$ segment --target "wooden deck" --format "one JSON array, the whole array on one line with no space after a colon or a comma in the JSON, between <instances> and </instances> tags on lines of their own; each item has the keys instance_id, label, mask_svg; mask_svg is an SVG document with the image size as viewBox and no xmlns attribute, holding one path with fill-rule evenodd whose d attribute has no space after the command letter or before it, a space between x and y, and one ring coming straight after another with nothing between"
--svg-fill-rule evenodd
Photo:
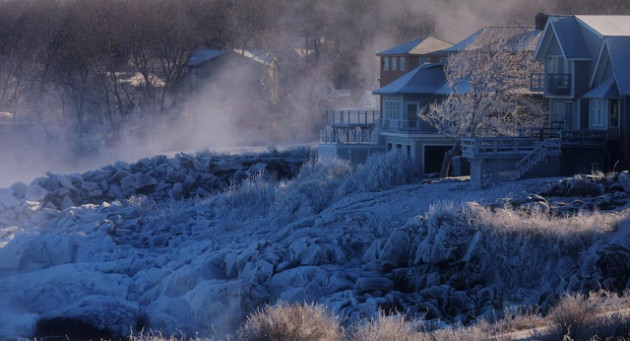
<instances>
[{"instance_id":1,"label":"wooden deck","mask_svg":"<svg viewBox=\"0 0 630 341\"><path fill-rule=\"evenodd\" d=\"M471 159L476 158L511 158L521 155L526 155L531 152L544 141L551 139L559 139L560 148L582 148L587 149L600 148L604 148L606 144L607 131L593 130L563 130L547 128L530 128L520 132L522 136L516 137L498 137L476 138L462 138L462 155L467 158Z\"/></svg>"}]
</instances>

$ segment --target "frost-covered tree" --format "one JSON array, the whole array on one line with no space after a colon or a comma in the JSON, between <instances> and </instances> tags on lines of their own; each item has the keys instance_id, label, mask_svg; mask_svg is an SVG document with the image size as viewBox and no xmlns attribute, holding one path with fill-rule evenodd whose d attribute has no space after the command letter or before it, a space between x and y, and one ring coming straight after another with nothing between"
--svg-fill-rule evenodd
<instances>
[{"instance_id":1,"label":"frost-covered tree","mask_svg":"<svg viewBox=\"0 0 630 341\"><path fill-rule=\"evenodd\" d=\"M464 51L451 55L445 68L445 77L452 91L444 100L436 102L420 111L420 117L436 128L439 133L452 139L455 144L446 154L442 165L441 176L447 176L450 164L453 158L461 153L461 138L488 136L515 136L519 127L541 125L544 114L541 98L528 90L530 73L541 71L542 65L532 61L531 55L533 51L531 35L523 33L523 28L491 28L483 31Z\"/></svg>"}]
</instances>

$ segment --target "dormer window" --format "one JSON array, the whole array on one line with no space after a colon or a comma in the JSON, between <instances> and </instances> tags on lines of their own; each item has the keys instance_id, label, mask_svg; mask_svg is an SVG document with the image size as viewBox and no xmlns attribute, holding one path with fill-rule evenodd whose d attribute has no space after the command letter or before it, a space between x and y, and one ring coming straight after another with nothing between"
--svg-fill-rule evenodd
<instances>
[{"instance_id":1,"label":"dormer window","mask_svg":"<svg viewBox=\"0 0 630 341\"><path fill-rule=\"evenodd\" d=\"M383 69L384 71L388 71L389 69L389 57L384 57L383 60Z\"/></svg>"},{"instance_id":2,"label":"dormer window","mask_svg":"<svg viewBox=\"0 0 630 341\"><path fill-rule=\"evenodd\" d=\"M400 57L400 70L403 71L405 70L405 57Z\"/></svg>"},{"instance_id":3,"label":"dormer window","mask_svg":"<svg viewBox=\"0 0 630 341\"><path fill-rule=\"evenodd\" d=\"M392 57L392 66L391 64L392 71L396 71L397 69L397 57Z\"/></svg>"}]
</instances>

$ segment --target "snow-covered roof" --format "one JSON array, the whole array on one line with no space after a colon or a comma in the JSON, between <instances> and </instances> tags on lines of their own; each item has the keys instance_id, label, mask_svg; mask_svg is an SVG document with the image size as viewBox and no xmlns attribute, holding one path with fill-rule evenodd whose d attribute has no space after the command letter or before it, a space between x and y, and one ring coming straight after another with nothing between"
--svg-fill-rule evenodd
<instances>
[{"instance_id":1,"label":"snow-covered roof","mask_svg":"<svg viewBox=\"0 0 630 341\"><path fill-rule=\"evenodd\" d=\"M610 61L617 84L619 94L625 96L630 95L630 37L615 36L606 38L605 43L607 47Z\"/></svg>"},{"instance_id":2,"label":"snow-covered roof","mask_svg":"<svg viewBox=\"0 0 630 341\"><path fill-rule=\"evenodd\" d=\"M260 50L256 49L245 49L247 50L239 49L233 49L234 52L262 64L269 65L273 62L274 58L269 51Z\"/></svg>"},{"instance_id":3,"label":"snow-covered roof","mask_svg":"<svg viewBox=\"0 0 630 341\"><path fill-rule=\"evenodd\" d=\"M425 64L416 68L389 84L381 88L374 91L373 93L379 95L417 94L433 94L445 84L446 82L443 66L438 64Z\"/></svg>"},{"instance_id":4,"label":"snow-covered roof","mask_svg":"<svg viewBox=\"0 0 630 341\"><path fill-rule=\"evenodd\" d=\"M134 87L146 87L146 80L143 74L139 72L128 73L120 72L115 74L118 78L118 83L123 84L128 84ZM149 72L148 79L152 87L160 88L165 86L166 82L154 74L150 73Z\"/></svg>"},{"instance_id":5,"label":"snow-covered roof","mask_svg":"<svg viewBox=\"0 0 630 341\"><path fill-rule=\"evenodd\" d=\"M390 55L413 54L421 55L422 54L428 54L436 51L445 49L452 46L453 44L443 40L436 38L432 36L428 36L394 47L376 54L382 56Z\"/></svg>"},{"instance_id":6,"label":"snow-covered roof","mask_svg":"<svg viewBox=\"0 0 630 341\"><path fill-rule=\"evenodd\" d=\"M467 50L473 50L481 48L485 45L496 41L500 41L504 44L506 48L517 51L534 51L541 33L540 30L522 26L489 26L481 29L452 46L446 49L434 52L439 53L449 54L461 52Z\"/></svg>"},{"instance_id":7,"label":"snow-covered roof","mask_svg":"<svg viewBox=\"0 0 630 341\"><path fill-rule=\"evenodd\" d=\"M217 49L201 49L194 51L188 62L188 66L193 67L198 66L219 56L224 55L225 51Z\"/></svg>"},{"instance_id":8,"label":"snow-covered roof","mask_svg":"<svg viewBox=\"0 0 630 341\"><path fill-rule=\"evenodd\" d=\"M622 15L577 15L576 18L603 36L630 36L630 16Z\"/></svg>"}]
</instances>

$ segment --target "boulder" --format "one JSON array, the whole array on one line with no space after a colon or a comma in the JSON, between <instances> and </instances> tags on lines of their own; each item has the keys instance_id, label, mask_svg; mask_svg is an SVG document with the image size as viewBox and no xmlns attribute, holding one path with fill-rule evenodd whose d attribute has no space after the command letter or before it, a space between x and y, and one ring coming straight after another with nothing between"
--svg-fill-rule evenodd
<instances>
[{"instance_id":1,"label":"boulder","mask_svg":"<svg viewBox=\"0 0 630 341\"><path fill-rule=\"evenodd\" d=\"M630 193L630 173L626 170L618 174L618 182L626 193Z\"/></svg>"},{"instance_id":2,"label":"boulder","mask_svg":"<svg viewBox=\"0 0 630 341\"><path fill-rule=\"evenodd\" d=\"M31 201L40 201L44 199L49 192L46 189L39 185L35 183L29 185L26 191L25 195L25 199Z\"/></svg>"},{"instance_id":3,"label":"boulder","mask_svg":"<svg viewBox=\"0 0 630 341\"><path fill-rule=\"evenodd\" d=\"M385 244L379 255L381 267L384 271L389 271L394 268L405 266L408 262L408 256L410 244L409 234L407 231L400 230L393 232Z\"/></svg>"},{"instance_id":4,"label":"boulder","mask_svg":"<svg viewBox=\"0 0 630 341\"><path fill-rule=\"evenodd\" d=\"M355 282L354 289L355 290L360 293L379 291L383 292L387 292L393 290L394 284L392 280L385 278L379 277L377 278L360 278Z\"/></svg>"}]
</instances>

